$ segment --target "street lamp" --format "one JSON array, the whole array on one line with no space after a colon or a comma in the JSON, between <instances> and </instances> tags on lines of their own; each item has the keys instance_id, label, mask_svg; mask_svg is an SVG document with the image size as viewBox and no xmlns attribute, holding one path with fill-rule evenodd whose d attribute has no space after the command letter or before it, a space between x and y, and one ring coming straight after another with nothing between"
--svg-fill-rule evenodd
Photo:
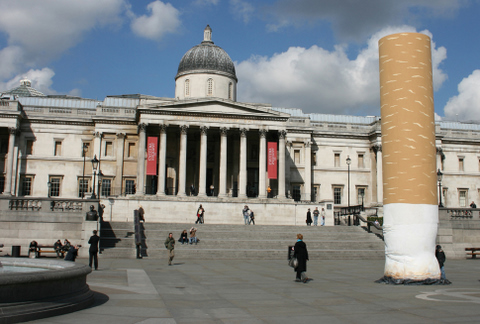
<instances>
[{"instance_id":1,"label":"street lamp","mask_svg":"<svg viewBox=\"0 0 480 324\"><path fill-rule=\"evenodd\" d=\"M93 190L92 194L91 199L96 199L95 189L96 181L96 171L98 167L99 163L99 161L95 155L93 159L91 160L94 177L93 184Z\"/></svg>"},{"instance_id":2,"label":"street lamp","mask_svg":"<svg viewBox=\"0 0 480 324\"><path fill-rule=\"evenodd\" d=\"M51 195L51 187L52 183L49 181L47 182L48 190L47 195L49 199Z\"/></svg>"},{"instance_id":3,"label":"street lamp","mask_svg":"<svg viewBox=\"0 0 480 324\"><path fill-rule=\"evenodd\" d=\"M439 207L444 207L442 201L442 183L443 173L438 168L437 175L439 190Z\"/></svg>"},{"instance_id":4,"label":"street lamp","mask_svg":"<svg viewBox=\"0 0 480 324\"><path fill-rule=\"evenodd\" d=\"M82 193L82 200L85 196L85 182L84 184L85 176L85 170L86 156L87 150L88 148L86 143L83 143L82 151L83 157L83 171L81 187Z\"/></svg>"},{"instance_id":5,"label":"street lamp","mask_svg":"<svg viewBox=\"0 0 480 324\"><path fill-rule=\"evenodd\" d=\"M348 167L348 207L350 207L350 166L352 161L349 156L347 156L346 163Z\"/></svg>"}]
</instances>

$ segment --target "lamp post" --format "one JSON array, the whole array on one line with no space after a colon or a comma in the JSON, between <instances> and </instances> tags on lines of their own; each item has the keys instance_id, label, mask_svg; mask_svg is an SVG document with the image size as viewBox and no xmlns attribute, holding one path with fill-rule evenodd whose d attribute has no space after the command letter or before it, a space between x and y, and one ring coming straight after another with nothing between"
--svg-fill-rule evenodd
<instances>
[{"instance_id":1,"label":"lamp post","mask_svg":"<svg viewBox=\"0 0 480 324\"><path fill-rule=\"evenodd\" d=\"M83 143L82 151L83 157L83 169L82 182L81 186L82 194L82 200L85 196L85 185L84 181L85 177L85 166L86 160L87 144L85 143Z\"/></svg>"},{"instance_id":2,"label":"lamp post","mask_svg":"<svg viewBox=\"0 0 480 324\"><path fill-rule=\"evenodd\" d=\"M348 219L348 223L349 227L351 225L350 216L350 168L351 160L349 156L347 156L346 163L348 167L348 185L347 189L348 201L348 215L349 213Z\"/></svg>"},{"instance_id":3,"label":"lamp post","mask_svg":"<svg viewBox=\"0 0 480 324\"><path fill-rule=\"evenodd\" d=\"M442 183L443 173L438 168L437 175L439 190L439 207L444 207L443 203L442 202Z\"/></svg>"},{"instance_id":4,"label":"lamp post","mask_svg":"<svg viewBox=\"0 0 480 324\"><path fill-rule=\"evenodd\" d=\"M94 177L93 184L93 190L92 194L91 199L96 199L95 189L96 183L96 171L98 167L99 161L95 155L93 159L91 160Z\"/></svg>"},{"instance_id":5,"label":"lamp post","mask_svg":"<svg viewBox=\"0 0 480 324\"><path fill-rule=\"evenodd\" d=\"M49 181L47 182L48 190L47 195L49 199L51 195L51 187L52 183Z\"/></svg>"}]
</instances>

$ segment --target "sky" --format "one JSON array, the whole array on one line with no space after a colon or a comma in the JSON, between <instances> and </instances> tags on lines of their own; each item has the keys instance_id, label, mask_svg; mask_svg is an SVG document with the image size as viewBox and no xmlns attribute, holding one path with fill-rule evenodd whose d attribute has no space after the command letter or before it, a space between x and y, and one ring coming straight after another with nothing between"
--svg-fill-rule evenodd
<instances>
[{"instance_id":1,"label":"sky","mask_svg":"<svg viewBox=\"0 0 480 324\"><path fill-rule=\"evenodd\" d=\"M400 32L419 32L431 36L436 119L447 121L467 121L480 122L480 20L480 0L192 0L163 1L141 0L0 0L0 92L17 87L22 78L30 79L34 88L46 94L61 94L101 100L110 95L141 94L172 98L175 92L175 77L181 57L191 48L203 41L203 31L207 24L212 28L212 40L229 54L235 64L238 81L237 101L270 104L274 107L297 108L306 113L342 114L362 116L379 116L378 40L383 36Z\"/></svg>"}]
</instances>

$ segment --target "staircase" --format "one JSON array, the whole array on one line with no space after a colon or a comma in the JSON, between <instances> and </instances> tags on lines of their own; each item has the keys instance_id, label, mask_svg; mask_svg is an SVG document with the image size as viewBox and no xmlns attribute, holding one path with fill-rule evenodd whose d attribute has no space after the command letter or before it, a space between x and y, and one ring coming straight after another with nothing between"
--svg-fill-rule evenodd
<instances>
[{"instance_id":1,"label":"staircase","mask_svg":"<svg viewBox=\"0 0 480 324\"><path fill-rule=\"evenodd\" d=\"M384 242L374 235L368 233L360 227L354 226L330 226L316 227L298 226L232 225L200 224L196 225L188 224L146 223L141 224L144 228L144 241L146 247L143 252L144 257L159 259L166 258L165 240L171 231L176 241L175 251L178 258L197 259L263 259L278 260L287 259L288 246L296 244L296 233L302 233L308 249L310 259L337 259L384 259ZM121 222L106 222L102 224L100 247L103 258L135 258L136 254L134 236L133 224ZM197 236L201 241L196 245L183 245L177 240L184 229L189 230L193 225L198 229Z\"/></svg>"}]
</instances>

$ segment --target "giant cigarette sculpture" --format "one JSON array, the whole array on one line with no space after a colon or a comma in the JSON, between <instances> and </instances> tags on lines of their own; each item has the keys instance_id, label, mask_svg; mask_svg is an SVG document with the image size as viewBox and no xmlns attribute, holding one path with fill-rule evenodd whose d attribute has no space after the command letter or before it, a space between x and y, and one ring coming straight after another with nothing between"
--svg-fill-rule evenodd
<instances>
[{"instance_id":1,"label":"giant cigarette sculpture","mask_svg":"<svg viewBox=\"0 0 480 324\"><path fill-rule=\"evenodd\" d=\"M385 265L384 278L395 283L438 280L440 276L439 266L434 254L438 220L438 213L436 183L436 164L435 131L430 38L424 34L412 33L400 33L387 36L379 40L379 51L382 149L383 153L384 231L386 261Z\"/></svg>"}]
</instances>

